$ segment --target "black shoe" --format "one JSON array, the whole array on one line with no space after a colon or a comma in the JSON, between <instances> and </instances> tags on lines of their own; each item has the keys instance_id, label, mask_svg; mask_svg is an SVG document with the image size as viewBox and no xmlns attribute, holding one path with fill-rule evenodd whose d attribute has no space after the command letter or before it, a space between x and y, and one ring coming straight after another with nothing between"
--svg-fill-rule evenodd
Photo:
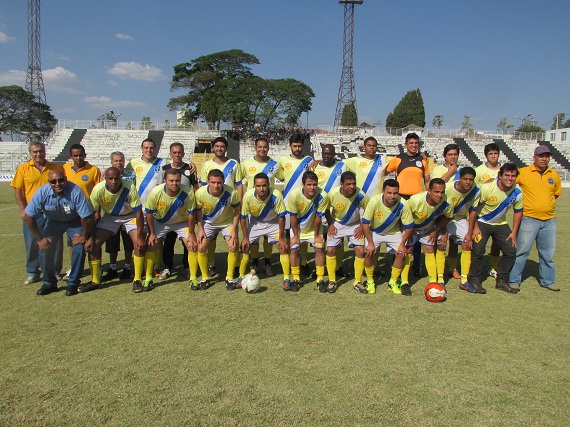
<instances>
[{"instance_id":1,"label":"black shoe","mask_svg":"<svg viewBox=\"0 0 570 427\"><path fill-rule=\"evenodd\" d=\"M515 289L511 288L508 284L504 279L497 279L496 282L495 288L506 292L511 294L515 294L519 292Z\"/></svg>"},{"instance_id":2,"label":"black shoe","mask_svg":"<svg viewBox=\"0 0 570 427\"><path fill-rule=\"evenodd\" d=\"M403 284L401 287L401 291L402 295L409 296L413 295L412 294L411 288L409 284Z\"/></svg>"},{"instance_id":3,"label":"black shoe","mask_svg":"<svg viewBox=\"0 0 570 427\"><path fill-rule=\"evenodd\" d=\"M143 289L142 284L140 280L136 280L133 282L132 291L135 293L141 293Z\"/></svg>"},{"instance_id":4,"label":"black shoe","mask_svg":"<svg viewBox=\"0 0 570 427\"><path fill-rule=\"evenodd\" d=\"M322 280L318 282L317 286L319 290L319 292L323 293L327 293L327 286L324 280Z\"/></svg>"},{"instance_id":5,"label":"black shoe","mask_svg":"<svg viewBox=\"0 0 570 427\"><path fill-rule=\"evenodd\" d=\"M151 280L144 283L142 289L143 292L147 292L151 291L154 287L153 281Z\"/></svg>"},{"instance_id":6,"label":"black shoe","mask_svg":"<svg viewBox=\"0 0 570 427\"><path fill-rule=\"evenodd\" d=\"M37 295L44 296L42 295L47 295L58 290L57 285L43 284L37 292Z\"/></svg>"},{"instance_id":7,"label":"black shoe","mask_svg":"<svg viewBox=\"0 0 570 427\"><path fill-rule=\"evenodd\" d=\"M235 289L236 287L236 282L230 279L226 279L225 284L226 282L226 290L231 291Z\"/></svg>"},{"instance_id":8,"label":"black shoe","mask_svg":"<svg viewBox=\"0 0 570 427\"><path fill-rule=\"evenodd\" d=\"M207 290L209 286L209 284L207 280L203 280L199 282L199 289L202 290Z\"/></svg>"},{"instance_id":9,"label":"black shoe","mask_svg":"<svg viewBox=\"0 0 570 427\"><path fill-rule=\"evenodd\" d=\"M300 267L300 271L303 275L309 277L311 273L308 265L301 265Z\"/></svg>"},{"instance_id":10,"label":"black shoe","mask_svg":"<svg viewBox=\"0 0 570 427\"><path fill-rule=\"evenodd\" d=\"M67 296L71 296L75 295L79 293L78 287L74 285L69 285L66 287L66 291L65 295Z\"/></svg>"},{"instance_id":11,"label":"black shoe","mask_svg":"<svg viewBox=\"0 0 570 427\"><path fill-rule=\"evenodd\" d=\"M113 269L109 269L106 273L106 274L102 276L102 280L105 281L107 281L115 279L118 277L118 273L117 270Z\"/></svg>"},{"instance_id":12,"label":"black shoe","mask_svg":"<svg viewBox=\"0 0 570 427\"><path fill-rule=\"evenodd\" d=\"M101 288L101 284L98 284L91 282L90 283L83 285L82 284L79 288L79 292L82 293L88 292L94 290L99 289Z\"/></svg>"},{"instance_id":13,"label":"black shoe","mask_svg":"<svg viewBox=\"0 0 570 427\"><path fill-rule=\"evenodd\" d=\"M132 275L132 273L131 269L124 268L126 269L123 269L119 277L121 280L131 279Z\"/></svg>"},{"instance_id":14,"label":"black shoe","mask_svg":"<svg viewBox=\"0 0 570 427\"><path fill-rule=\"evenodd\" d=\"M476 290L478 294L486 294L486 289L480 284L471 284L472 287Z\"/></svg>"},{"instance_id":15,"label":"black shoe","mask_svg":"<svg viewBox=\"0 0 570 427\"><path fill-rule=\"evenodd\" d=\"M329 281L329 283L327 287L327 292L330 293L335 293L338 288L338 286L336 282L334 281Z\"/></svg>"},{"instance_id":16,"label":"black shoe","mask_svg":"<svg viewBox=\"0 0 570 427\"><path fill-rule=\"evenodd\" d=\"M300 282L297 280L293 280L295 281L291 282L290 288L289 290L293 292L298 292L300 289Z\"/></svg>"}]
</instances>

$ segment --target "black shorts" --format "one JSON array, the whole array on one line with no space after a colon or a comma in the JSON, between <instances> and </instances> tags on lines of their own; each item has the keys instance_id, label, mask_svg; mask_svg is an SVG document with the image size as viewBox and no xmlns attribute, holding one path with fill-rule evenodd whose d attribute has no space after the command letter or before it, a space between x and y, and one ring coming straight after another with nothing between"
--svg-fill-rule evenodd
<instances>
[{"instance_id":1,"label":"black shorts","mask_svg":"<svg viewBox=\"0 0 570 427\"><path fill-rule=\"evenodd\" d=\"M106 242L105 252L107 253L120 252L120 236L122 236L123 242L123 246L125 251L133 251L134 248L133 243L130 237L123 227L121 227L120 231L115 234L109 238Z\"/></svg>"}]
</instances>

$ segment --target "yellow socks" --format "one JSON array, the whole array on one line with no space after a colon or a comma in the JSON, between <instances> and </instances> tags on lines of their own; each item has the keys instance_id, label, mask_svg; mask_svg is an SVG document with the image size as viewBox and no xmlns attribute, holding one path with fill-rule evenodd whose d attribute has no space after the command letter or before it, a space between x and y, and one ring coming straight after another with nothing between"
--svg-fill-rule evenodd
<instances>
[{"instance_id":1,"label":"yellow socks","mask_svg":"<svg viewBox=\"0 0 570 427\"><path fill-rule=\"evenodd\" d=\"M470 269L471 261L471 251L462 251L461 260L461 283L466 283L468 280L468 274Z\"/></svg>"},{"instance_id":2,"label":"yellow socks","mask_svg":"<svg viewBox=\"0 0 570 427\"><path fill-rule=\"evenodd\" d=\"M364 258L359 258L355 256L354 261L354 273L355 281L357 282L361 282L364 270ZM372 266L372 270L373 272L373 268Z\"/></svg>"},{"instance_id":3,"label":"yellow socks","mask_svg":"<svg viewBox=\"0 0 570 427\"><path fill-rule=\"evenodd\" d=\"M438 283L444 283L445 260L445 251L442 251L436 250L435 258L436 262L437 270L437 279Z\"/></svg>"},{"instance_id":4,"label":"yellow socks","mask_svg":"<svg viewBox=\"0 0 570 427\"><path fill-rule=\"evenodd\" d=\"M336 276L337 260L336 256L332 256L326 255L326 265L328 273L329 280L332 281L336 281ZM318 268L317 266L317 270L318 272Z\"/></svg>"},{"instance_id":5,"label":"yellow socks","mask_svg":"<svg viewBox=\"0 0 570 427\"><path fill-rule=\"evenodd\" d=\"M409 282L409 274L411 262L410 264L411 255L410 254L406 254L404 260L404 265L402 269L401 277L402 281L402 284L408 284Z\"/></svg>"},{"instance_id":6,"label":"yellow socks","mask_svg":"<svg viewBox=\"0 0 570 427\"><path fill-rule=\"evenodd\" d=\"M280 255L280 264L281 262L283 272L284 280L286 280L290 278L290 274L291 268L290 263L290 259L288 254L283 254L285 255Z\"/></svg>"},{"instance_id":7,"label":"yellow socks","mask_svg":"<svg viewBox=\"0 0 570 427\"><path fill-rule=\"evenodd\" d=\"M226 279L232 279L234 278L234 274L235 268L237 264L239 255L238 252L228 252L227 259L228 266L227 271Z\"/></svg>"},{"instance_id":8,"label":"yellow socks","mask_svg":"<svg viewBox=\"0 0 570 427\"><path fill-rule=\"evenodd\" d=\"M148 251L145 253L146 269L146 280L147 282L153 279L154 275L155 255L154 251Z\"/></svg>"},{"instance_id":9,"label":"yellow socks","mask_svg":"<svg viewBox=\"0 0 570 427\"><path fill-rule=\"evenodd\" d=\"M374 270L374 266L369 266L371 267L365 267L366 277L367 275L367 281L372 282L374 281L374 276L373 278Z\"/></svg>"},{"instance_id":10,"label":"yellow socks","mask_svg":"<svg viewBox=\"0 0 570 427\"><path fill-rule=\"evenodd\" d=\"M291 266L291 271L293 278L293 280L299 280L300 282L300 266Z\"/></svg>"},{"instance_id":11,"label":"yellow socks","mask_svg":"<svg viewBox=\"0 0 570 427\"><path fill-rule=\"evenodd\" d=\"M134 274L134 281L141 281L142 279L142 273L144 265L145 258L144 256L140 257L133 254Z\"/></svg>"},{"instance_id":12,"label":"yellow socks","mask_svg":"<svg viewBox=\"0 0 570 427\"><path fill-rule=\"evenodd\" d=\"M325 266L316 266L317 282L324 280L325 272Z\"/></svg>"},{"instance_id":13,"label":"yellow socks","mask_svg":"<svg viewBox=\"0 0 570 427\"><path fill-rule=\"evenodd\" d=\"M430 282L437 282L437 267L436 263L435 254L433 253L425 253L425 264L429 279Z\"/></svg>"},{"instance_id":14,"label":"yellow socks","mask_svg":"<svg viewBox=\"0 0 570 427\"><path fill-rule=\"evenodd\" d=\"M101 283L100 278L100 274L101 260L90 260L89 262L91 270L92 279L92 283L99 284Z\"/></svg>"},{"instance_id":15,"label":"yellow socks","mask_svg":"<svg viewBox=\"0 0 570 427\"><path fill-rule=\"evenodd\" d=\"M202 279L203 280L207 280L209 279L208 266L208 254L199 252L198 255L198 263L201 271Z\"/></svg>"},{"instance_id":16,"label":"yellow socks","mask_svg":"<svg viewBox=\"0 0 570 427\"><path fill-rule=\"evenodd\" d=\"M247 265L249 261L249 254L247 253L242 253L242 258L240 263L239 274L242 278L246 275Z\"/></svg>"},{"instance_id":17,"label":"yellow socks","mask_svg":"<svg viewBox=\"0 0 570 427\"><path fill-rule=\"evenodd\" d=\"M402 274L403 268L397 268L393 266L391 270L391 274L390 283L396 283L401 274Z\"/></svg>"},{"instance_id":18,"label":"yellow socks","mask_svg":"<svg viewBox=\"0 0 570 427\"><path fill-rule=\"evenodd\" d=\"M197 278L198 262L198 256L197 252L189 252L188 254L188 258L190 277L191 280Z\"/></svg>"}]
</instances>

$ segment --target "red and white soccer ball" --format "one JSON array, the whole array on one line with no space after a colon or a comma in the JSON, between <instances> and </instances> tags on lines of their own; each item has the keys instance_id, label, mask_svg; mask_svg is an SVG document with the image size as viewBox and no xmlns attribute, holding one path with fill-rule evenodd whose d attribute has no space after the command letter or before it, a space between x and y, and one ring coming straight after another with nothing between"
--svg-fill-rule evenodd
<instances>
[{"instance_id":1,"label":"red and white soccer ball","mask_svg":"<svg viewBox=\"0 0 570 427\"><path fill-rule=\"evenodd\" d=\"M241 282L242 289L246 291L248 293L254 293L260 290L260 280L258 276L250 273L244 276Z\"/></svg>"},{"instance_id":2,"label":"red and white soccer ball","mask_svg":"<svg viewBox=\"0 0 570 427\"><path fill-rule=\"evenodd\" d=\"M425 287L424 292L426 299L431 302L443 302L446 298L446 290L444 286L436 282L432 282Z\"/></svg>"}]
</instances>

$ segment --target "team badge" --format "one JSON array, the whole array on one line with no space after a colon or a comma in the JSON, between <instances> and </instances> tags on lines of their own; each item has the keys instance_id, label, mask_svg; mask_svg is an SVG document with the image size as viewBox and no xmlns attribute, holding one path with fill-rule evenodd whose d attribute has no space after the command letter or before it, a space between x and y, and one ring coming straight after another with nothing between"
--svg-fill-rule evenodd
<instances>
[{"instance_id":1,"label":"team badge","mask_svg":"<svg viewBox=\"0 0 570 427\"><path fill-rule=\"evenodd\" d=\"M104 204L108 204L112 201L109 198L105 197L103 197L102 202Z\"/></svg>"},{"instance_id":2,"label":"team badge","mask_svg":"<svg viewBox=\"0 0 570 427\"><path fill-rule=\"evenodd\" d=\"M252 173L252 175L256 173L256 168L253 166L251 166L248 170L251 175Z\"/></svg>"},{"instance_id":3,"label":"team badge","mask_svg":"<svg viewBox=\"0 0 570 427\"><path fill-rule=\"evenodd\" d=\"M142 173L143 172L143 168L141 166L137 166L139 167L136 167L135 172L137 175Z\"/></svg>"},{"instance_id":4,"label":"team badge","mask_svg":"<svg viewBox=\"0 0 570 427\"><path fill-rule=\"evenodd\" d=\"M427 216L426 212L420 211L419 210L416 214L418 218L422 219L426 217Z\"/></svg>"},{"instance_id":5,"label":"team badge","mask_svg":"<svg viewBox=\"0 0 570 427\"><path fill-rule=\"evenodd\" d=\"M203 208L207 210L211 209L212 206L211 205L209 202L204 202L203 204Z\"/></svg>"},{"instance_id":6,"label":"team badge","mask_svg":"<svg viewBox=\"0 0 570 427\"><path fill-rule=\"evenodd\" d=\"M187 227L186 226L183 230L183 231L185 234L189 234L189 228Z\"/></svg>"},{"instance_id":7,"label":"team badge","mask_svg":"<svg viewBox=\"0 0 570 427\"><path fill-rule=\"evenodd\" d=\"M297 207L299 211L303 211L305 208L305 204L303 203L299 203L297 206Z\"/></svg>"},{"instance_id":8,"label":"team badge","mask_svg":"<svg viewBox=\"0 0 570 427\"><path fill-rule=\"evenodd\" d=\"M85 174L81 176L81 180L84 182L87 182L89 179L89 177Z\"/></svg>"},{"instance_id":9,"label":"team badge","mask_svg":"<svg viewBox=\"0 0 570 427\"><path fill-rule=\"evenodd\" d=\"M381 219L383 218L383 214L382 211L376 211L374 215L376 219Z\"/></svg>"},{"instance_id":10,"label":"team badge","mask_svg":"<svg viewBox=\"0 0 570 427\"><path fill-rule=\"evenodd\" d=\"M290 163L286 163L285 166L285 170L290 171L292 168L292 164Z\"/></svg>"},{"instance_id":11,"label":"team badge","mask_svg":"<svg viewBox=\"0 0 570 427\"><path fill-rule=\"evenodd\" d=\"M343 211L345 207L346 206L342 203L338 203L335 205L335 209L338 211Z\"/></svg>"},{"instance_id":12,"label":"team badge","mask_svg":"<svg viewBox=\"0 0 570 427\"><path fill-rule=\"evenodd\" d=\"M250 209L251 213L255 214L259 212L259 208L257 206L253 205L249 207L251 208Z\"/></svg>"},{"instance_id":13,"label":"team badge","mask_svg":"<svg viewBox=\"0 0 570 427\"><path fill-rule=\"evenodd\" d=\"M166 207L166 203L162 201L160 201L157 203L157 207L160 209L164 209Z\"/></svg>"},{"instance_id":14,"label":"team badge","mask_svg":"<svg viewBox=\"0 0 570 427\"><path fill-rule=\"evenodd\" d=\"M422 162L418 160L417 162L416 160L416 166L419 168L423 167L422 166Z\"/></svg>"},{"instance_id":15,"label":"team badge","mask_svg":"<svg viewBox=\"0 0 570 427\"><path fill-rule=\"evenodd\" d=\"M325 177L325 173L321 171L317 173L317 175L319 179L323 179Z\"/></svg>"},{"instance_id":16,"label":"team badge","mask_svg":"<svg viewBox=\"0 0 570 427\"><path fill-rule=\"evenodd\" d=\"M185 170L184 173L185 176L189 177L191 174L189 170Z\"/></svg>"},{"instance_id":17,"label":"team badge","mask_svg":"<svg viewBox=\"0 0 570 427\"><path fill-rule=\"evenodd\" d=\"M548 181L549 184L553 185L554 184L554 180L551 178L549 178Z\"/></svg>"},{"instance_id":18,"label":"team badge","mask_svg":"<svg viewBox=\"0 0 570 427\"><path fill-rule=\"evenodd\" d=\"M493 196L489 198L489 203L493 205L495 205L496 204L498 200L496 196Z\"/></svg>"},{"instance_id":19,"label":"team badge","mask_svg":"<svg viewBox=\"0 0 570 427\"><path fill-rule=\"evenodd\" d=\"M359 168L364 169L366 169L367 165L367 163L365 162L360 162L359 164Z\"/></svg>"},{"instance_id":20,"label":"team badge","mask_svg":"<svg viewBox=\"0 0 570 427\"><path fill-rule=\"evenodd\" d=\"M456 206L458 202L458 199L454 197L453 196L452 201L454 206Z\"/></svg>"},{"instance_id":21,"label":"team badge","mask_svg":"<svg viewBox=\"0 0 570 427\"><path fill-rule=\"evenodd\" d=\"M487 181L490 179L490 175L485 173L482 178L482 182L486 182Z\"/></svg>"},{"instance_id":22,"label":"team badge","mask_svg":"<svg viewBox=\"0 0 570 427\"><path fill-rule=\"evenodd\" d=\"M129 222L131 224L136 224L136 218L132 218Z\"/></svg>"}]
</instances>

